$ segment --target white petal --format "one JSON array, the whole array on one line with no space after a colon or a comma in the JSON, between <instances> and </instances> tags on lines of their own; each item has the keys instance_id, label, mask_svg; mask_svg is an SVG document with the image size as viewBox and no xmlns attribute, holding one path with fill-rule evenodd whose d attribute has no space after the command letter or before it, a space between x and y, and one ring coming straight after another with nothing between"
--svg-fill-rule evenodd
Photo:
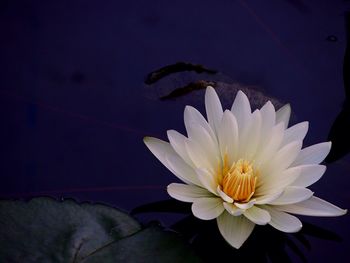
<instances>
[{"instance_id":1,"label":"white petal","mask_svg":"<svg viewBox=\"0 0 350 263\"><path fill-rule=\"evenodd\" d=\"M214 132L208 123L200 112L196 109L191 106L186 106L184 112L184 119L185 125L188 135L188 137L192 137L194 136L188 128L190 125L199 126L205 129L210 135L214 140L216 140L216 136Z\"/></svg>"},{"instance_id":2,"label":"white petal","mask_svg":"<svg viewBox=\"0 0 350 263\"><path fill-rule=\"evenodd\" d=\"M322 176L326 170L326 166L322 165L301 165L303 166L298 166L301 170L299 177L292 183L293 186L306 187L307 187L318 181Z\"/></svg>"},{"instance_id":3,"label":"white petal","mask_svg":"<svg viewBox=\"0 0 350 263\"><path fill-rule=\"evenodd\" d=\"M172 147L181 158L184 159L185 162L192 166L193 166L193 163L189 156L187 152L185 143L187 139L185 136L178 132L174 130L168 130L167 133L168 138L170 143Z\"/></svg>"},{"instance_id":4,"label":"white petal","mask_svg":"<svg viewBox=\"0 0 350 263\"><path fill-rule=\"evenodd\" d=\"M256 201L255 204L268 204L272 201L276 199L283 193L283 189L278 190L280 191L273 191L271 192L273 193L264 195L256 197L255 196Z\"/></svg>"},{"instance_id":5,"label":"white petal","mask_svg":"<svg viewBox=\"0 0 350 263\"><path fill-rule=\"evenodd\" d=\"M347 210L342 209L328 202L317 197L314 196L309 199L305 201L295 204L279 206L275 206L275 208L281 211L283 211L295 214L313 216L326 216L324 217L340 216L346 214Z\"/></svg>"},{"instance_id":6,"label":"white petal","mask_svg":"<svg viewBox=\"0 0 350 263\"><path fill-rule=\"evenodd\" d=\"M267 211L256 206L254 206L249 209L245 210L244 214L248 219L256 224L261 225L266 225L271 219L270 215Z\"/></svg>"},{"instance_id":7,"label":"white petal","mask_svg":"<svg viewBox=\"0 0 350 263\"><path fill-rule=\"evenodd\" d=\"M189 185L176 183L172 183L167 187L167 191L170 196L178 200L185 202L194 202L197 198L208 197L213 197L213 195L205 189L194 185Z\"/></svg>"},{"instance_id":8,"label":"white petal","mask_svg":"<svg viewBox=\"0 0 350 263\"><path fill-rule=\"evenodd\" d=\"M167 162L165 158L166 155L175 154L176 154L172 147L171 147L169 143L156 138L150 137L145 137L144 140L144 142L150 151L154 154L156 158L160 161L161 161L169 170Z\"/></svg>"},{"instance_id":9,"label":"white petal","mask_svg":"<svg viewBox=\"0 0 350 263\"><path fill-rule=\"evenodd\" d=\"M276 194L283 190L288 186L292 184L300 175L301 174L301 170L300 166L298 167L294 167L284 170L283 172L271 175L270 177L264 178L264 182L257 187L256 192L256 196L263 196L268 195L268 196Z\"/></svg>"},{"instance_id":10,"label":"white petal","mask_svg":"<svg viewBox=\"0 0 350 263\"><path fill-rule=\"evenodd\" d=\"M269 223L270 225L279 230L288 233L293 233L297 232L302 228L302 224L300 220L296 217L284 212L276 210L271 206L264 206L264 210L265 209L269 212L271 217L271 221Z\"/></svg>"},{"instance_id":11,"label":"white petal","mask_svg":"<svg viewBox=\"0 0 350 263\"><path fill-rule=\"evenodd\" d=\"M209 134L203 127L190 125L189 124L188 128L194 136L193 138L187 140L194 141L197 143L197 154L203 155L206 159L211 165L212 169L215 169L218 165L220 161L220 153L219 146L216 141L213 140ZM190 155L189 153L190 157L192 157L191 153Z\"/></svg>"},{"instance_id":12,"label":"white petal","mask_svg":"<svg viewBox=\"0 0 350 263\"><path fill-rule=\"evenodd\" d=\"M288 125L291 113L291 108L289 104L287 104L282 107L276 112L276 124L280 123L281 121L284 125L285 129L289 126Z\"/></svg>"},{"instance_id":13,"label":"white petal","mask_svg":"<svg viewBox=\"0 0 350 263\"><path fill-rule=\"evenodd\" d=\"M301 151L299 155L295 161L294 160L293 166L301 165L306 164L318 164L322 162L326 157L330 151L331 147L331 142L323 142L325 143L321 143L310 146L303 149Z\"/></svg>"},{"instance_id":14,"label":"white petal","mask_svg":"<svg viewBox=\"0 0 350 263\"><path fill-rule=\"evenodd\" d=\"M220 148L222 159L224 158L224 157L227 153L229 165L230 164L236 159L238 152L239 147L238 140L238 127L236 119L234 115L230 111L226 110L223 115L218 133L218 137L220 146Z\"/></svg>"},{"instance_id":15,"label":"white petal","mask_svg":"<svg viewBox=\"0 0 350 263\"><path fill-rule=\"evenodd\" d=\"M179 157L170 144L164 141L151 137L145 137L144 142L148 148L156 157L165 166L175 175L180 179L186 183L190 184L194 183L195 184L199 184L199 180L198 180L196 175L191 172L188 165ZM176 165L169 164L168 158L172 158L177 160ZM177 170L173 170L175 165L177 169L183 167L186 172L180 172Z\"/></svg>"},{"instance_id":16,"label":"white petal","mask_svg":"<svg viewBox=\"0 0 350 263\"><path fill-rule=\"evenodd\" d=\"M216 218L221 215L224 210L225 210L223 206L223 202L221 198L197 198L192 205L192 211L195 216L200 219L205 220L210 220Z\"/></svg>"},{"instance_id":17,"label":"white petal","mask_svg":"<svg viewBox=\"0 0 350 263\"><path fill-rule=\"evenodd\" d=\"M307 133L309 127L309 123L306 121L297 124L285 130L284 138L283 139L282 146L285 145L289 144L290 142L297 141L303 141Z\"/></svg>"},{"instance_id":18,"label":"white petal","mask_svg":"<svg viewBox=\"0 0 350 263\"><path fill-rule=\"evenodd\" d=\"M243 214L244 210L241 209L234 205L235 204L224 202L223 204L225 209L226 209L227 212L234 216L239 216Z\"/></svg>"},{"instance_id":19,"label":"white petal","mask_svg":"<svg viewBox=\"0 0 350 263\"><path fill-rule=\"evenodd\" d=\"M235 117L237 121L237 122L240 134L241 133L245 126L249 124L250 117L251 113L251 109L249 101L247 97L242 91L238 91L238 92L232 106L231 110Z\"/></svg>"},{"instance_id":20,"label":"white petal","mask_svg":"<svg viewBox=\"0 0 350 263\"><path fill-rule=\"evenodd\" d=\"M176 154L169 154L165 156L168 166L173 173L180 179L185 182L190 182L191 184L195 184L201 186L203 186L202 185L199 179L195 170L190 166L186 163L185 163L183 159Z\"/></svg>"},{"instance_id":21,"label":"white petal","mask_svg":"<svg viewBox=\"0 0 350 263\"><path fill-rule=\"evenodd\" d=\"M219 161L217 159L217 164L215 164L215 160L209 158L211 154L208 154L204 151L202 147L198 142L191 139L188 139L185 143L186 149L190 158L194 164L195 167L200 167L209 170L214 173Z\"/></svg>"},{"instance_id":22,"label":"white petal","mask_svg":"<svg viewBox=\"0 0 350 263\"><path fill-rule=\"evenodd\" d=\"M218 179L216 176L205 169L201 168L195 169L201 184L202 185L212 193L216 195L220 195L217 192L217 188L219 184Z\"/></svg>"},{"instance_id":23,"label":"white petal","mask_svg":"<svg viewBox=\"0 0 350 263\"><path fill-rule=\"evenodd\" d=\"M280 147L282 141L284 136L284 128L283 123L280 123L275 126L272 129L265 140L261 141L260 149L257 154L255 158L255 164L258 166L272 159L272 158ZM265 141L265 143L262 142Z\"/></svg>"},{"instance_id":24,"label":"white petal","mask_svg":"<svg viewBox=\"0 0 350 263\"><path fill-rule=\"evenodd\" d=\"M226 202L231 203L233 203L233 199L227 195L227 194L222 191L220 185L218 185L217 188L217 192L220 197Z\"/></svg>"},{"instance_id":25,"label":"white petal","mask_svg":"<svg viewBox=\"0 0 350 263\"><path fill-rule=\"evenodd\" d=\"M221 216L217 218L217 222L220 232L226 241L232 246L236 248L240 248L253 231L255 224L250 221L243 216L239 216L235 217L226 212L224 212Z\"/></svg>"},{"instance_id":26,"label":"white petal","mask_svg":"<svg viewBox=\"0 0 350 263\"><path fill-rule=\"evenodd\" d=\"M313 195L312 191L306 188L300 187L288 186L290 187L286 187L281 196L280 196L276 199L270 202L269 204L276 205L282 205L291 204L303 201L308 199Z\"/></svg>"},{"instance_id":27,"label":"white petal","mask_svg":"<svg viewBox=\"0 0 350 263\"><path fill-rule=\"evenodd\" d=\"M218 97L218 96L213 88L214 87L208 86L206 90L205 97L205 104L208 121L213 130L217 133L219 128L223 113L222 106Z\"/></svg>"},{"instance_id":28,"label":"white petal","mask_svg":"<svg viewBox=\"0 0 350 263\"><path fill-rule=\"evenodd\" d=\"M261 167L261 173L262 178L261 183L263 183L265 179L266 178L270 177L275 174L281 173L284 170L290 166L297 157L300 152L301 146L302 148L302 143L299 141L295 141L291 143L290 143L279 150L271 160L265 163L265 165Z\"/></svg>"},{"instance_id":29,"label":"white petal","mask_svg":"<svg viewBox=\"0 0 350 263\"><path fill-rule=\"evenodd\" d=\"M251 118L250 122L247 126L247 129L243 130L242 133L244 134L240 134L239 141L240 141L239 148L239 152L240 156L244 158L249 160L253 158L253 157L256 153L259 145L260 140L261 128L262 123L260 111L256 109L251 116Z\"/></svg>"},{"instance_id":30,"label":"white petal","mask_svg":"<svg viewBox=\"0 0 350 263\"><path fill-rule=\"evenodd\" d=\"M241 209L245 210L250 208L255 204L256 200L257 199L251 199L248 203L244 203L234 202L234 205Z\"/></svg>"},{"instance_id":31,"label":"white petal","mask_svg":"<svg viewBox=\"0 0 350 263\"><path fill-rule=\"evenodd\" d=\"M261 132L261 136L263 144L267 143L266 142L265 138L268 138L271 131L275 125L276 115L275 109L273 105L269 100L260 110L262 122Z\"/></svg>"}]
</instances>

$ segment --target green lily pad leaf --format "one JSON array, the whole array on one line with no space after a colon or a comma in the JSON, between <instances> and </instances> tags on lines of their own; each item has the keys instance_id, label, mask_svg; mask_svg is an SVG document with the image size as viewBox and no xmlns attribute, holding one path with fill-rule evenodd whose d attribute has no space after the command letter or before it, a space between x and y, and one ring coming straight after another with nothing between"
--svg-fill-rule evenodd
<instances>
[{"instance_id":1,"label":"green lily pad leaf","mask_svg":"<svg viewBox=\"0 0 350 263\"><path fill-rule=\"evenodd\" d=\"M103 263L126 262L150 262L155 263L172 262L202 262L192 251L184 241L174 232L166 231L160 227L152 226L141 231L136 234L115 242L95 253L90 255L84 263L98 263L103 262Z\"/></svg>"},{"instance_id":2,"label":"green lily pad leaf","mask_svg":"<svg viewBox=\"0 0 350 263\"><path fill-rule=\"evenodd\" d=\"M60 201L50 198L34 198L28 202L20 201L12 201L4 200L0 201L0 262L14 262L39 263L56 262L73 263L80 262L90 254L111 243L131 235L142 229L140 225L136 220L124 213L116 209L99 204L79 204L72 200Z\"/></svg>"}]
</instances>

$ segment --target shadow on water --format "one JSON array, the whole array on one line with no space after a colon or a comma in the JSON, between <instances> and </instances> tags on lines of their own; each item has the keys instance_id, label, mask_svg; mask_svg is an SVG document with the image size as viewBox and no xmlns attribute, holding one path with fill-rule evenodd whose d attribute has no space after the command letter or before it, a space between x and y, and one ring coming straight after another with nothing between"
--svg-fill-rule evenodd
<instances>
[{"instance_id":1,"label":"shadow on water","mask_svg":"<svg viewBox=\"0 0 350 263\"><path fill-rule=\"evenodd\" d=\"M215 70L209 69L204 67L204 66L197 64L188 63L182 62L177 62L177 63L165 66L152 72L147 75L144 82L148 85L152 84L165 77L171 74L187 71L193 71L200 74L201 73L215 74L218 72Z\"/></svg>"},{"instance_id":2,"label":"shadow on water","mask_svg":"<svg viewBox=\"0 0 350 263\"><path fill-rule=\"evenodd\" d=\"M242 90L249 98L253 110L254 109L259 108L269 100L274 104L275 108L279 108L285 104L276 98L270 96L260 87L248 84L242 84L232 79L221 72L213 69L209 69L205 66L184 62L178 62L171 65L167 65L148 74L147 75L144 82L146 86L148 95L153 93L153 99L165 101L174 100L183 101L192 105L198 103L202 103L202 96L198 96L200 92L203 92L207 86L211 86L215 88L220 98L224 108L230 108L238 90Z\"/></svg>"},{"instance_id":3,"label":"shadow on water","mask_svg":"<svg viewBox=\"0 0 350 263\"><path fill-rule=\"evenodd\" d=\"M343 76L345 92L346 97L343 106L342 110L336 118L330 130L328 138L332 143L332 148L330 153L326 159L326 162L332 162L337 160L341 158L350 152L350 136L349 138L350 130L350 12L345 13L345 24L347 36L347 45L344 57L343 68Z\"/></svg>"},{"instance_id":4,"label":"shadow on water","mask_svg":"<svg viewBox=\"0 0 350 263\"><path fill-rule=\"evenodd\" d=\"M238 262L292 262L287 251L292 251L298 258L302 262L308 262L302 249L311 250L311 245L307 237L313 237L321 239L340 242L342 239L335 233L315 225L308 223L303 223L303 227L300 232L293 234L287 234L274 229L270 226L256 226L252 234L239 250L235 249L228 245L219 232L215 220L207 221L200 220L194 217L191 212L191 204L181 202L174 200L165 200L139 206L133 210L131 214L150 213L158 212L192 214L170 226L169 228L179 233L190 243L192 248L201 259L205 262L212 262L229 258Z\"/></svg>"}]
</instances>

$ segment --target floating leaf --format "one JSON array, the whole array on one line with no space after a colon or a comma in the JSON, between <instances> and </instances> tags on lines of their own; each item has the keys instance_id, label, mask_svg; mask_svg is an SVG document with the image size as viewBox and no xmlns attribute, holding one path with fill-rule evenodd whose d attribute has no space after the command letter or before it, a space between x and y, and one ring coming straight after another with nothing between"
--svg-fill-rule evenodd
<instances>
[{"instance_id":1,"label":"floating leaf","mask_svg":"<svg viewBox=\"0 0 350 263\"><path fill-rule=\"evenodd\" d=\"M80 204L72 200L58 201L51 198L35 198L27 202L23 201L12 201L4 200L0 201L0 262L29 263L75 263L82 262L86 263L99 262L107 263L112 262L144 262L150 260L154 262L180 262L183 256L190 258L189 262L196 262L196 258L187 247L185 242L174 233L166 231L159 227L152 227L141 230L140 224L130 216L116 209L103 205L86 203Z\"/></svg>"},{"instance_id":2,"label":"floating leaf","mask_svg":"<svg viewBox=\"0 0 350 263\"><path fill-rule=\"evenodd\" d=\"M86 204L80 205L76 202L72 200L67 200L62 202L49 198L35 198L28 202L20 201L0 201L0 261L3 262L78 262L93 251L113 241L118 240L139 231L141 227L138 222L126 214L118 210L99 204Z\"/></svg>"},{"instance_id":3,"label":"floating leaf","mask_svg":"<svg viewBox=\"0 0 350 263\"><path fill-rule=\"evenodd\" d=\"M201 262L183 241L175 232L165 231L159 227L153 226L154 227L147 228L130 237L118 241L91 255L84 263L98 263L103 262L103 263L126 262L150 262L154 263L173 262Z\"/></svg>"}]
</instances>

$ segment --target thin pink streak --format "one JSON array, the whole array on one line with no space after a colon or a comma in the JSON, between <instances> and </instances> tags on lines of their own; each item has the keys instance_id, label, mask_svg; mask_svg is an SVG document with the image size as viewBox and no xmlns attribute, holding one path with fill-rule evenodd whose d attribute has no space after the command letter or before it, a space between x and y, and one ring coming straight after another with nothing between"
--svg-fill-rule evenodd
<instances>
[{"instance_id":1,"label":"thin pink streak","mask_svg":"<svg viewBox=\"0 0 350 263\"><path fill-rule=\"evenodd\" d=\"M155 185L141 185L139 186L117 186L109 187L87 188L76 188L56 190L52 190L33 192L16 193L10 194L5 194L5 196L17 196L15 197L22 196L35 196L44 195L55 194L72 193L93 192L99 192L120 191L128 191L149 190L158 190L167 188L165 186Z\"/></svg>"},{"instance_id":2,"label":"thin pink streak","mask_svg":"<svg viewBox=\"0 0 350 263\"><path fill-rule=\"evenodd\" d=\"M284 46L280 39L274 31L272 31L270 27L265 23L263 21L256 13L246 2L245 0L239 0L240 5L248 11L248 12L263 29L263 30L267 32L270 36L276 43L284 52L289 58L293 60L293 62L301 68L304 73L305 71L305 70L303 66L299 63L295 57L286 46Z\"/></svg>"},{"instance_id":3,"label":"thin pink streak","mask_svg":"<svg viewBox=\"0 0 350 263\"><path fill-rule=\"evenodd\" d=\"M51 106L47 104L40 102L33 103L33 102L23 96L18 95L6 90L1 90L1 92L5 94L7 96L20 101L33 104L46 110L49 110L58 113L63 114L70 117L82 120L87 122L105 126L111 128L134 133L139 134L143 136L151 134L155 134L149 132L136 129L121 125L104 121L99 120L88 116L72 112L66 110Z\"/></svg>"}]
</instances>

